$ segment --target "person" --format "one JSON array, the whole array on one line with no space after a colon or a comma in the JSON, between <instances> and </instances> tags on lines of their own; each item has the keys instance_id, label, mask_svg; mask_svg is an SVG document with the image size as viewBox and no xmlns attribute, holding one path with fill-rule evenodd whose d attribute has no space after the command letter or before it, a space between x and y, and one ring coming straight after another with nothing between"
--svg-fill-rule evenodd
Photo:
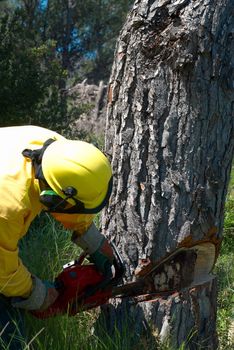
<instances>
[{"instance_id":1,"label":"person","mask_svg":"<svg viewBox=\"0 0 234 350\"><path fill-rule=\"evenodd\" d=\"M112 172L110 164L106 157L98 148L84 141L70 140L53 131L37 126L14 126L0 128L0 188L1 192L0 207L0 330L2 346L7 344L9 349L20 349L19 335L24 337L24 310L45 310L59 297L53 283L41 280L39 276L34 276L23 264L18 255L18 242L27 232L32 221L44 209L68 229L72 231L72 241L88 253L93 262L106 278L110 279L112 275L113 251L105 236L98 230L93 222L94 217L108 202L111 194L112 184Z\"/></svg>"}]
</instances>

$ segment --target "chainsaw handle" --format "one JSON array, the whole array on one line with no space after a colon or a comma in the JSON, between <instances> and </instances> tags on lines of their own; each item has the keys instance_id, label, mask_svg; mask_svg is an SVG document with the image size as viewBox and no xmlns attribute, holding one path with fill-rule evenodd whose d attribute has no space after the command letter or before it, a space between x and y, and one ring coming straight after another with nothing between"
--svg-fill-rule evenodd
<instances>
[{"instance_id":1,"label":"chainsaw handle","mask_svg":"<svg viewBox=\"0 0 234 350\"><path fill-rule=\"evenodd\" d=\"M77 263L75 264L82 265L85 259L88 255L88 253L86 252L85 252L81 253L81 254L75 262Z\"/></svg>"},{"instance_id":2,"label":"chainsaw handle","mask_svg":"<svg viewBox=\"0 0 234 350\"><path fill-rule=\"evenodd\" d=\"M123 261L114 243L111 240L110 244L112 248L114 257L113 264L114 269L115 273L113 278L112 269L110 272L102 281L91 287L87 287L82 296L79 297L85 298L89 297L93 295L98 291L108 289L108 287L116 286L121 280L125 271ZM83 252L77 259L68 263L63 266L63 271L71 268L74 266L82 266L83 262L86 257L90 260L87 252ZM64 281L59 278L56 278L54 284L55 282L55 287L57 291L61 294L65 291L67 287L64 283ZM71 276L72 275L73 271L70 271Z\"/></svg>"},{"instance_id":3,"label":"chainsaw handle","mask_svg":"<svg viewBox=\"0 0 234 350\"><path fill-rule=\"evenodd\" d=\"M123 260L118 251L116 246L113 241L110 241L110 245L111 245L113 251L114 257L113 265L115 269L115 275L111 280L111 285L117 285L121 280L125 272L125 268L124 265Z\"/></svg>"},{"instance_id":4,"label":"chainsaw handle","mask_svg":"<svg viewBox=\"0 0 234 350\"><path fill-rule=\"evenodd\" d=\"M112 275L111 270L109 275L105 276L105 279L97 284L97 285L91 287L87 287L83 295L82 294L82 298L88 298L94 295L96 292L104 290L109 290L107 289L117 285L121 280L125 271L123 261L119 253L115 244L111 241L110 244L112 248L114 257L113 264L115 272L114 277L112 277ZM80 258L76 261L80 261L81 256Z\"/></svg>"}]
</instances>

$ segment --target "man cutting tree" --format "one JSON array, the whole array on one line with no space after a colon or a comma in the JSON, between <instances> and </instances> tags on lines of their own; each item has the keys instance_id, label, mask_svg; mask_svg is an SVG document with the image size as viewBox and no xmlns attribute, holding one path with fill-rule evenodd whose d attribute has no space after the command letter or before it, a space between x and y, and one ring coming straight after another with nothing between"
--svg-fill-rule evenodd
<instances>
[{"instance_id":1,"label":"man cutting tree","mask_svg":"<svg viewBox=\"0 0 234 350\"><path fill-rule=\"evenodd\" d=\"M5 345L10 344L9 349L21 349L17 335L23 335L23 316L24 310L45 310L56 301L58 293L53 283L41 280L39 276L33 276L23 264L18 255L18 241L26 234L33 219L43 210L50 212L56 220L60 221L65 227L73 231L72 240L89 254L94 264L107 280L112 277L111 267L113 262L113 254L112 249L105 237L99 232L93 222L94 217L107 203L111 194L112 182L112 172L109 162L103 153L93 145L82 141L69 140L54 132L37 126L20 126L18 127L0 128L0 159L1 163L0 172L0 187L1 191L0 210L0 326L1 342Z\"/></svg>"}]
</instances>

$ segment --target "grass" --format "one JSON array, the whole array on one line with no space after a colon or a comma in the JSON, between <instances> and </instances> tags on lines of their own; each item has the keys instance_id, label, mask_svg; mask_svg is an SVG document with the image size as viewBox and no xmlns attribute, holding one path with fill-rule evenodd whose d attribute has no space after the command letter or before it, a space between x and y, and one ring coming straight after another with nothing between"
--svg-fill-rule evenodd
<instances>
[{"instance_id":1,"label":"grass","mask_svg":"<svg viewBox=\"0 0 234 350\"><path fill-rule=\"evenodd\" d=\"M43 217L36 220L30 231L30 235L22 241L21 251L23 260L27 262L30 267L31 272L45 280L53 280L61 270L61 266L70 261L78 257L80 250L70 240L71 233L65 230L49 216L43 214ZM82 313L75 317L69 317L66 315L62 317L58 317L45 320L39 320L29 315L27 318L27 327L29 335L29 339L32 343L33 348L40 350L51 349L55 350L66 349L70 349L71 344L73 349L90 349L89 344L89 340L91 335L90 331L94 317L95 312L91 313ZM35 339L32 342L32 337Z\"/></svg>"},{"instance_id":2,"label":"grass","mask_svg":"<svg viewBox=\"0 0 234 350\"><path fill-rule=\"evenodd\" d=\"M218 300L217 327L219 338L219 350L228 349L234 349L234 265L234 249L233 251L234 243L234 172L233 170L230 182L226 205L223 241L220 255L216 265L216 273L218 276L218 285L219 291Z\"/></svg>"},{"instance_id":3,"label":"grass","mask_svg":"<svg viewBox=\"0 0 234 350\"><path fill-rule=\"evenodd\" d=\"M123 338L117 331L113 339L106 334L101 338L96 336L93 330L95 322L97 318L97 310L80 313L74 317L62 316L45 320L39 320L30 315L27 315L27 320L28 341L25 345L25 350L29 349L38 350L105 350L126 350L131 349L130 340L128 334ZM43 279L53 280L60 271L62 265L77 257L80 253L80 249L70 242L70 232L66 231L50 217L44 214L35 220L28 235L22 240L20 248L22 257L26 265L30 267L31 272ZM230 333L231 325L233 328L234 316L234 271L233 267L234 257L233 249L234 243L234 172L233 174L226 207L224 237L221 253L216 266L216 273L218 277L219 290L218 303L217 327L220 343L219 350L234 348L234 340ZM146 349L175 350L167 343L159 345L155 343L150 345L146 339L139 343L139 349ZM182 344L178 350L182 350L186 348L186 344ZM1 349L7 350L6 346Z\"/></svg>"}]
</instances>

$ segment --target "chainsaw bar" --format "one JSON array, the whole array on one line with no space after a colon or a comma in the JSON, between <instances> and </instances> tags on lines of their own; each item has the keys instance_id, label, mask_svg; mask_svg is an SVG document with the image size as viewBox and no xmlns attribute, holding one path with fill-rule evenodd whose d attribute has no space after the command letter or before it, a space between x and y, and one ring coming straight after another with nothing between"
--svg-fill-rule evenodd
<instances>
[{"instance_id":1,"label":"chainsaw bar","mask_svg":"<svg viewBox=\"0 0 234 350\"><path fill-rule=\"evenodd\" d=\"M102 282L106 280L93 264L82 265L85 255L83 255L77 260L67 264L55 280L55 284L59 292L59 296L51 306L44 311L32 311L34 316L42 319L63 314L74 315L82 311L91 309L108 303L111 298L125 298L130 297L134 303L145 301L150 301L161 298L208 281L213 277L211 273L215 261L216 249L214 244L209 242L204 242L189 248L179 248L158 263L153 266L147 266L145 274L141 273L141 277L137 278L135 281L120 285L119 284L124 272L123 263L120 256L116 253L115 266L116 275L110 281L104 289Z\"/></svg>"},{"instance_id":2,"label":"chainsaw bar","mask_svg":"<svg viewBox=\"0 0 234 350\"><path fill-rule=\"evenodd\" d=\"M112 288L112 297L138 297L135 299L141 301L150 300L150 298L158 298L169 295L187 288L191 288L204 282L212 278L211 271L213 267L215 259L215 246L211 243L207 242L188 248L179 248L156 265L143 276L137 279L136 281L115 287Z\"/></svg>"}]
</instances>

